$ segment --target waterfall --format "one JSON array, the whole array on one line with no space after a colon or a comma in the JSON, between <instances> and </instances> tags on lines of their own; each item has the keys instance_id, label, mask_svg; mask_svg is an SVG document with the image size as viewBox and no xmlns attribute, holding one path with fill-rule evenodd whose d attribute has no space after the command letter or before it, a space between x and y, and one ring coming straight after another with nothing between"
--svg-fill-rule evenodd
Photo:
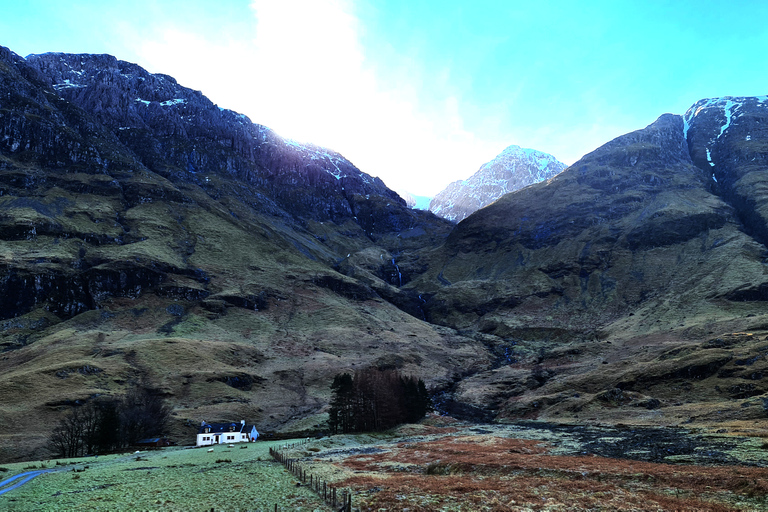
<instances>
[{"instance_id":1,"label":"waterfall","mask_svg":"<svg viewBox=\"0 0 768 512\"><path fill-rule=\"evenodd\" d=\"M402 275L398 265L397 265L394 256L392 259L392 264L395 268L397 270L398 278L398 287L402 287Z\"/></svg>"}]
</instances>

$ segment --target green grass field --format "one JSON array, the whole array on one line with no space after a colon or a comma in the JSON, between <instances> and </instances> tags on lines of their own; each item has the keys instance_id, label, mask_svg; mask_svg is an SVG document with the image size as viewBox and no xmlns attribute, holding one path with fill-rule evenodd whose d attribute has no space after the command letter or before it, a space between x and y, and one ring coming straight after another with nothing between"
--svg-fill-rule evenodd
<instances>
[{"instance_id":1,"label":"green grass field","mask_svg":"<svg viewBox=\"0 0 768 512\"><path fill-rule=\"evenodd\" d=\"M0 466L0 479L4 480L22 472L45 468L62 470L41 475L20 487L0 496L0 509L11 511L56 511L61 510L100 511L170 511L274 511L276 504L281 511L329 511L318 496L303 486L297 487L297 480L282 466L269 457L269 447L279 444L275 442L254 443L216 446L213 453L204 448L169 448L132 454L123 454L89 458L7 464Z\"/></svg>"}]
</instances>

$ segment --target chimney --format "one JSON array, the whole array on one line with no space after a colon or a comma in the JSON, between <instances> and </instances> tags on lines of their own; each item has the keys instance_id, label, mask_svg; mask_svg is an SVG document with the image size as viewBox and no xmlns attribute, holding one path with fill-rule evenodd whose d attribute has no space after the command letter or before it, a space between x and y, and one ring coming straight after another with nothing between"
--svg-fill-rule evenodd
<instances>
[{"instance_id":1,"label":"chimney","mask_svg":"<svg viewBox=\"0 0 768 512\"><path fill-rule=\"evenodd\" d=\"M245 420L241 420L241 423L244 427L246 422L245 421Z\"/></svg>"}]
</instances>

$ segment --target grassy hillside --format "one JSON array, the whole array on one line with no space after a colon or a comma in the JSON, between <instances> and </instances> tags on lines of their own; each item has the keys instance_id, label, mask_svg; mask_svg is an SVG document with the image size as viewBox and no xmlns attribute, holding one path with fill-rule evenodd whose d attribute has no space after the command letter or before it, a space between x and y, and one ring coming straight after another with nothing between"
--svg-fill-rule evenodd
<instances>
[{"instance_id":1,"label":"grassy hillside","mask_svg":"<svg viewBox=\"0 0 768 512\"><path fill-rule=\"evenodd\" d=\"M217 446L212 453L203 448L197 449L170 448L159 451L143 451L138 454L123 454L73 460L55 460L31 463L5 464L0 471L0 480L21 472L44 468L56 470L37 477L23 486L0 496L0 508L10 511L63 510L211 510L273 511L276 504L279 510L306 511L330 511L315 494L305 487L299 487L291 474L269 457L269 447L278 443L258 442L233 447Z\"/></svg>"}]
</instances>

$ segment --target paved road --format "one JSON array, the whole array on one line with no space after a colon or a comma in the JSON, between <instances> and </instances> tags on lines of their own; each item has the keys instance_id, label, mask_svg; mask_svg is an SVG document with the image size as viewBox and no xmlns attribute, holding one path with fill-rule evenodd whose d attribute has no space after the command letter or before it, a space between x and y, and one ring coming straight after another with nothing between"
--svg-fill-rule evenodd
<instances>
[{"instance_id":1,"label":"paved road","mask_svg":"<svg viewBox=\"0 0 768 512\"><path fill-rule=\"evenodd\" d=\"M41 474L56 471L59 469L47 469L45 470L41 470L31 471L19 474L0 482L0 495L12 490L26 483Z\"/></svg>"}]
</instances>

